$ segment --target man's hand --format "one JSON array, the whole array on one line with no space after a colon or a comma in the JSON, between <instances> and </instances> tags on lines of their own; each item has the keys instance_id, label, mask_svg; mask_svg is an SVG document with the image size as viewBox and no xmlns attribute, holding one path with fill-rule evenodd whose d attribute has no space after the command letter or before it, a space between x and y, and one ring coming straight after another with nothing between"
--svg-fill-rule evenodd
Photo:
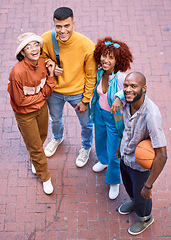
<instances>
[{"instance_id":1,"label":"man's hand","mask_svg":"<svg viewBox=\"0 0 171 240\"><path fill-rule=\"evenodd\" d=\"M146 189L144 186L141 191L141 194L144 199L150 199L151 197L152 189Z\"/></svg>"},{"instance_id":2,"label":"man's hand","mask_svg":"<svg viewBox=\"0 0 171 240\"><path fill-rule=\"evenodd\" d=\"M57 64L54 71L54 75L57 76L58 76L62 75L63 69L58 67L58 66Z\"/></svg>"},{"instance_id":3,"label":"man's hand","mask_svg":"<svg viewBox=\"0 0 171 240\"><path fill-rule=\"evenodd\" d=\"M122 102L117 96L116 98L112 105L111 109L111 113L113 112L115 113L113 114L118 113L121 111Z\"/></svg>"},{"instance_id":4,"label":"man's hand","mask_svg":"<svg viewBox=\"0 0 171 240\"><path fill-rule=\"evenodd\" d=\"M79 102L75 108L76 111L76 108L78 112L81 113L85 113L87 111L88 107L88 105L85 105L82 101L80 102Z\"/></svg>"},{"instance_id":5,"label":"man's hand","mask_svg":"<svg viewBox=\"0 0 171 240\"><path fill-rule=\"evenodd\" d=\"M167 154L166 147L162 147L160 148L155 148L155 158L152 165L152 170L151 168L150 174L145 184L146 187L147 185L147 188L143 187L141 191L141 194L143 198L147 199L151 198L151 195L152 189L147 189L152 186L162 171L165 164L167 160Z\"/></svg>"}]
</instances>

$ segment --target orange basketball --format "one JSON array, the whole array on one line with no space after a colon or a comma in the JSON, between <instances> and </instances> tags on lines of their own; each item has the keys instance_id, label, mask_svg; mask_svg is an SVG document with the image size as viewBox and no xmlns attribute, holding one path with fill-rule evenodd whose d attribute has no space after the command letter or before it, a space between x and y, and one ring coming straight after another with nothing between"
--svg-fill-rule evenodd
<instances>
[{"instance_id":1,"label":"orange basketball","mask_svg":"<svg viewBox=\"0 0 171 240\"><path fill-rule=\"evenodd\" d=\"M153 161L155 157L155 152L152 146L151 141L150 139L146 139L146 140L141 141L137 146L135 150L135 156L136 160L142 167L147 169L151 169Z\"/></svg>"}]
</instances>

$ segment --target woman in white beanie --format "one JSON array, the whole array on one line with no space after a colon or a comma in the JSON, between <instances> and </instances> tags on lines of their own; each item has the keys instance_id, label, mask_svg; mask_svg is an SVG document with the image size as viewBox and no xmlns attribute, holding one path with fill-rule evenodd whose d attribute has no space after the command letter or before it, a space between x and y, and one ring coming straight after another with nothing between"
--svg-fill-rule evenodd
<instances>
[{"instance_id":1,"label":"woman in white beanie","mask_svg":"<svg viewBox=\"0 0 171 240\"><path fill-rule=\"evenodd\" d=\"M43 43L43 39L39 36L33 33L28 32L20 35L17 39L19 44L15 55L18 61L12 69L10 73L8 85L8 91L10 95L10 101L20 131L24 140L27 149L29 153L30 160L32 164L32 172L37 175L38 179L43 182L43 189L46 194L51 194L53 191L50 174L47 164L47 159L44 153L43 144L47 136L48 128L48 111L46 99L51 95L55 85L54 73L55 63L49 59L45 62L44 58L40 58L40 54Z\"/></svg>"}]
</instances>

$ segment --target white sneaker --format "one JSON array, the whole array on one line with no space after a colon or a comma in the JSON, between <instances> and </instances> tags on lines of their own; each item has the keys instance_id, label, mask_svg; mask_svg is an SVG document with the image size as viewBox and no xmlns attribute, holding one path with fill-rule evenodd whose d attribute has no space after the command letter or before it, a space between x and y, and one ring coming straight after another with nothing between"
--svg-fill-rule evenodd
<instances>
[{"instance_id":1,"label":"white sneaker","mask_svg":"<svg viewBox=\"0 0 171 240\"><path fill-rule=\"evenodd\" d=\"M89 153L90 155L91 148L87 149L81 148L79 152L79 154L76 160L76 166L79 167L83 167L87 162L89 158Z\"/></svg>"},{"instance_id":2,"label":"white sneaker","mask_svg":"<svg viewBox=\"0 0 171 240\"><path fill-rule=\"evenodd\" d=\"M36 174L36 170L33 164L31 164L32 169L32 173L35 174Z\"/></svg>"},{"instance_id":3,"label":"white sneaker","mask_svg":"<svg viewBox=\"0 0 171 240\"><path fill-rule=\"evenodd\" d=\"M44 182L43 183L43 189L46 194L52 194L53 190L53 187L51 181L51 177L48 181Z\"/></svg>"},{"instance_id":4,"label":"white sneaker","mask_svg":"<svg viewBox=\"0 0 171 240\"><path fill-rule=\"evenodd\" d=\"M104 170L104 169L108 167L108 165L104 165L99 162L98 162L92 167L94 168L92 168L94 172L100 172Z\"/></svg>"},{"instance_id":5,"label":"white sneaker","mask_svg":"<svg viewBox=\"0 0 171 240\"><path fill-rule=\"evenodd\" d=\"M116 199L119 194L119 185L121 184L112 184L111 186L110 184L109 197L109 198L113 200L114 199Z\"/></svg>"},{"instance_id":6,"label":"white sneaker","mask_svg":"<svg viewBox=\"0 0 171 240\"><path fill-rule=\"evenodd\" d=\"M45 148L44 150L46 157L50 157L56 152L57 148L58 147L61 142L62 144L63 138L62 139L58 141L53 138Z\"/></svg>"}]
</instances>

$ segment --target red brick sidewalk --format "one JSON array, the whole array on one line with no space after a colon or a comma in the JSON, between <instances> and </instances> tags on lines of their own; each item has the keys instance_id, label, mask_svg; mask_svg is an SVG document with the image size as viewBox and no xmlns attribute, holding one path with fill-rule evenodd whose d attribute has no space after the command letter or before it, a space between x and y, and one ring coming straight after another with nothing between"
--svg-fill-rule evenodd
<instances>
[{"instance_id":1,"label":"red brick sidewalk","mask_svg":"<svg viewBox=\"0 0 171 240\"><path fill-rule=\"evenodd\" d=\"M0 91L0 198L0 240L24 240L29 239L44 240L48 239L53 240L85 240L89 239L100 240L115 239L120 240L137 239L152 240L171 239L171 202L171 177L170 172L171 162L171 69L171 0L108 0L104 1L82 0L59 1L51 0L1 0L0 19L0 35L1 47L0 62L1 66L0 71L1 86ZM13 113L9 104L9 97L6 91L9 73L12 67L16 62L14 56L16 48L16 38L21 32L32 31L40 35L53 27L52 15L54 10L61 5L68 6L74 9L76 24L76 30L88 36L95 42L99 37L110 36L127 42L133 53L135 60L131 68L143 72L147 78L148 95L160 108L163 119L163 127L166 135L168 146L168 162L160 177L154 185L153 196L153 213L155 221L151 227L137 237L130 236L127 232L127 228L135 220L134 213L123 217L118 214L117 209L128 197L122 184L119 197L115 201L108 200L108 187L105 183L105 172L96 175L91 169L96 160L94 146L88 164L82 169L76 169L75 160L81 145L80 128L73 109L67 104L65 110L65 139L57 152L48 162L55 190L51 196L46 196L42 190L42 185L31 172L28 155L16 125ZM51 137L51 130L49 129L48 141Z\"/></svg>"}]
</instances>

